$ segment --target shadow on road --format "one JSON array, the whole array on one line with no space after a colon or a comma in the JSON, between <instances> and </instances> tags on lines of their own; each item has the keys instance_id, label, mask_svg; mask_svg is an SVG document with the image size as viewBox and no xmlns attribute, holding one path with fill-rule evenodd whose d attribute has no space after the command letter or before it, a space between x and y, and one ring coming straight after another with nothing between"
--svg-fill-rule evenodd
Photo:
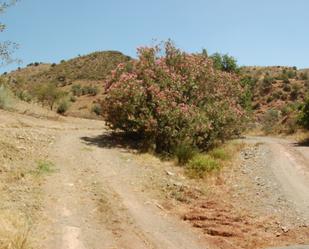
<instances>
[{"instance_id":1,"label":"shadow on road","mask_svg":"<svg viewBox=\"0 0 309 249\"><path fill-rule=\"evenodd\" d=\"M136 134L126 134L121 132L117 133L112 132L110 133L106 133L98 136L88 137L81 137L81 139L86 145L93 146L97 146L101 148L118 148L138 150L140 151L142 148L141 138Z\"/></svg>"},{"instance_id":2,"label":"shadow on road","mask_svg":"<svg viewBox=\"0 0 309 249\"><path fill-rule=\"evenodd\" d=\"M305 138L307 139L304 139L298 142L294 143L294 146L305 147L309 147L309 138Z\"/></svg>"}]
</instances>

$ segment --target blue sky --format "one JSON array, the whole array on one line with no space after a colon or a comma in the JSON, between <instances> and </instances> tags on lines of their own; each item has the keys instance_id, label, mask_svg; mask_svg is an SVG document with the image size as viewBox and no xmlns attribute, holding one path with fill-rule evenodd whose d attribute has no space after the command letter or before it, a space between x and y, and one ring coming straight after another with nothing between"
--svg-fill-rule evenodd
<instances>
[{"instance_id":1,"label":"blue sky","mask_svg":"<svg viewBox=\"0 0 309 249\"><path fill-rule=\"evenodd\" d=\"M131 56L136 56L136 47L143 45L152 45L154 39L160 41L170 38L182 49L193 52L206 48L211 53L216 52L227 53L236 57L240 65L289 65L301 68L309 67L309 34L308 30L309 20L309 0L158 0L48 0L22 0L15 6L10 8L0 18L7 26L7 30L1 34L1 41L10 40L20 43L20 48L14 55L23 61L22 66L34 61L51 62L58 62L62 59L67 59L99 50L118 50ZM0 68L1 72L13 70L19 65L13 64L8 66Z\"/></svg>"}]
</instances>

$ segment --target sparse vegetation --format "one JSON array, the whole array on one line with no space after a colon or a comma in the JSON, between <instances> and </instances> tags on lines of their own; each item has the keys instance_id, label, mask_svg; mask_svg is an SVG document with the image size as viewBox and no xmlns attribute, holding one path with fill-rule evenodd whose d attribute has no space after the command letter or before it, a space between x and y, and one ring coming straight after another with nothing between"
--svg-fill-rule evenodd
<instances>
[{"instance_id":1,"label":"sparse vegetation","mask_svg":"<svg viewBox=\"0 0 309 249\"><path fill-rule=\"evenodd\" d=\"M309 129L309 97L307 97L302 107L301 106L301 111L298 119L300 124L304 127L304 128Z\"/></svg>"},{"instance_id":2,"label":"sparse vegetation","mask_svg":"<svg viewBox=\"0 0 309 249\"><path fill-rule=\"evenodd\" d=\"M35 98L40 102L46 105L48 105L52 111L55 104L55 103L65 95L65 93L57 88L55 84L49 83L51 84L41 85L37 86L33 91Z\"/></svg>"},{"instance_id":3,"label":"sparse vegetation","mask_svg":"<svg viewBox=\"0 0 309 249\"><path fill-rule=\"evenodd\" d=\"M0 109L6 109L10 107L12 103L13 99L12 94L8 88L4 85L0 85Z\"/></svg>"},{"instance_id":4,"label":"sparse vegetation","mask_svg":"<svg viewBox=\"0 0 309 249\"><path fill-rule=\"evenodd\" d=\"M102 115L103 112L102 109L101 105L97 104L95 104L94 106L93 104L92 111L92 112L99 116Z\"/></svg>"},{"instance_id":5,"label":"sparse vegetation","mask_svg":"<svg viewBox=\"0 0 309 249\"><path fill-rule=\"evenodd\" d=\"M193 148L192 145L184 142L181 142L183 143L178 144L175 149L174 153L177 159L178 164L180 165L184 165L188 163L194 156L197 153L197 149Z\"/></svg>"},{"instance_id":6,"label":"sparse vegetation","mask_svg":"<svg viewBox=\"0 0 309 249\"><path fill-rule=\"evenodd\" d=\"M37 168L35 172L36 175L42 175L49 174L55 172L55 166L53 162L45 160L39 160L37 163Z\"/></svg>"},{"instance_id":7,"label":"sparse vegetation","mask_svg":"<svg viewBox=\"0 0 309 249\"><path fill-rule=\"evenodd\" d=\"M70 105L68 100L65 98L63 98L59 103L58 107L57 108L57 113L62 115L66 113L69 108L69 104Z\"/></svg>"},{"instance_id":8,"label":"sparse vegetation","mask_svg":"<svg viewBox=\"0 0 309 249\"><path fill-rule=\"evenodd\" d=\"M190 160L186 168L187 174L191 177L200 178L204 177L206 173L210 173L219 169L220 168L220 164L217 160L212 157L208 155L202 154L197 154Z\"/></svg>"},{"instance_id":9,"label":"sparse vegetation","mask_svg":"<svg viewBox=\"0 0 309 249\"><path fill-rule=\"evenodd\" d=\"M11 211L5 211L1 210L0 219L0 249L31 249L29 241L29 231L30 233L29 225L25 217L19 213Z\"/></svg>"}]
</instances>

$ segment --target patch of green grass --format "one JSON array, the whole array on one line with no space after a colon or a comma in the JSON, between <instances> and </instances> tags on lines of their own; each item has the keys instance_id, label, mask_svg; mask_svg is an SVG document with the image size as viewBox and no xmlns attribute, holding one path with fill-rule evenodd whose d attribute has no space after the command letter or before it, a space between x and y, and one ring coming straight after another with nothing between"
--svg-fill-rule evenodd
<instances>
[{"instance_id":1,"label":"patch of green grass","mask_svg":"<svg viewBox=\"0 0 309 249\"><path fill-rule=\"evenodd\" d=\"M209 155L214 158L217 159L225 161L230 160L232 156L229 153L225 148L219 147L221 148L216 148L209 152L208 155Z\"/></svg>"},{"instance_id":2,"label":"patch of green grass","mask_svg":"<svg viewBox=\"0 0 309 249\"><path fill-rule=\"evenodd\" d=\"M53 173L57 170L56 169L54 163L53 163L49 161L43 160L39 160L37 163L37 167L35 171L35 174L38 175L43 175Z\"/></svg>"},{"instance_id":3,"label":"patch of green grass","mask_svg":"<svg viewBox=\"0 0 309 249\"><path fill-rule=\"evenodd\" d=\"M216 159L209 155L203 154L196 154L189 162L186 167L186 171L189 176L193 178L202 178L208 173L210 173L219 170L221 166L220 161Z\"/></svg>"}]
</instances>

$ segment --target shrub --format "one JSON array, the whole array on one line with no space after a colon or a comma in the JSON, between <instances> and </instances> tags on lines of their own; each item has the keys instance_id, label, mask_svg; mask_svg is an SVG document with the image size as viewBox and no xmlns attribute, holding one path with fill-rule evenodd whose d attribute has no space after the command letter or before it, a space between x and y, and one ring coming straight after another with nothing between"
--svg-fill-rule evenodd
<instances>
[{"instance_id":1,"label":"shrub","mask_svg":"<svg viewBox=\"0 0 309 249\"><path fill-rule=\"evenodd\" d=\"M97 104L95 104L92 108L92 112L99 116L100 115L102 115L102 109L101 105Z\"/></svg>"},{"instance_id":2,"label":"shrub","mask_svg":"<svg viewBox=\"0 0 309 249\"><path fill-rule=\"evenodd\" d=\"M120 129L128 133L136 132L151 145L155 145L156 152L172 153L175 147L183 141L187 141L193 147L204 150L209 148L216 140L225 140L239 133L244 115L243 109L240 105L240 98L242 91L238 76L217 70L213 70L212 60L200 54L189 54L176 49L171 43L167 41L163 55L159 56L162 51L159 47L143 48L139 49L139 59L118 66L111 74L106 83L106 93L102 103L103 113L108 124L114 129Z\"/></svg>"},{"instance_id":3,"label":"shrub","mask_svg":"<svg viewBox=\"0 0 309 249\"><path fill-rule=\"evenodd\" d=\"M208 155L202 154L196 154L198 155L194 156L192 160L191 159L189 163L187 166L186 171L187 169L187 174L192 177L196 177L200 178L204 177L206 173L209 173L219 169L220 167L220 163L212 157Z\"/></svg>"},{"instance_id":4,"label":"shrub","mask_svg":"<svg viewBox=\"0 0 309 249\"><path fill-rule=\"evenodd\" d=\"M222 55L218 53L216 53L210 56L211 60L212 59L214 66L217 70L221 70L227 72L238 72L238 67L236 59L234 57L227 55L229 54Z\"/></svg>"},{"instance_id":5,"label":"shrub","mask_svg":"<svg viewBox=\"0 0 309 249\"><path fill-rule=\"evenodd\" d=\"M272 84L273 84L275 80L271 76L267 75L266 75L263 80L261 85L261 89L260 87L262 93L267 93L271 90L272 86Z\"/></svg>"},{"instance_id":6,"label":"shrub","mask_svg":"<svg viewBox=\"0 0 309 249\"><path fill-rule=\"evenodd\" d=\"M309 129L309 97L307 97L301 109L301 110L298 120L299 124L303 126L304 128Z\"/></svg>"},{"instance_id":7,"label":"shrub","mask_svg":"<svg viewBox=\"0 0 309 249\"><path fill-rule=\"evenodd\" d=\"M54 106L54 105L60 98L64 96L65 93L57 89L56 85L52 83L48 83L50 84L43 85L43 84L38 86L33 90L33 94L37 99L40 102L49 106L52 111Z\"/></svg>"},{"instance_id":8,"label":"shrub","mask_svg":"<svg viewBox=\"0 0 309 249\"><path fill-rule=\"evenodd\" d=\"M208 154L215 159L223 160L224 161L229 160L231 159L231 155L223 148L216 148L212 150L208 153Z\"/></svg>"},{"instance_id":9,"label":"shrub","mask_svg":"<svg viewBox=\"0 0 309 249\"><path fill-rule=\"evenodd\" d=\"M288 84L284 84L283 89L285 92L290 92L291 90L291 86Z\"/></svg>"},{"instance_id":10,"label":"shrub","mask_svg":"<svg viewBox=\"0 0 309 249\"><path fill-rule=\"evenodd\" d=\"M300 86L296 84L293 84L292 86L292 90L290 94L290 96L292 100L296 100L298 97L300 93Z\"/></svg>"},{"instance_id":11,"label":"shrub","mask_svg":"<svg viewBox=\"0 0 309 249\"><path fill-rule=\"evenodd\" d=\"M5 86L4 85L0 85L0 109L5 109L9 108L12 103L12 94L10 90Z\"/></svg>"},{"instance_id":12,"label":"shrub","mask_svg":"<svg viewBox=\"0 0 309 249\"><path fill-rule=\"evenodd\" d=\"M77 84L78 85L73 85L71 89L72 92L74 96L88 95L95 96L99 93L99 91L97 87L95 86L87 86L81 87L81 85Z\"/></svg>"},{"instance_id":13,"label":"shrub","mask_svg":"<svg viewBox=\"0 0 309 249\"><path fill-rule=\"evenodd\" d=\"M73 85L71 88L71 90L74 96L81 96L83 92L82 93L82 89L80 85L79 84L77 85Z\"/></svg>"},{"instance_id":14,"label":"shrub","mask_svg":"<svg viewBox=\"0 0 309 249\"><path fill-rule=\"evenodd\" d=\"M300 73L300 79L303 80L308 80L308 74L306 73Z\"/></svg>"},{"instance_id":15,"label":"shrub","mask_svg":"<svg viewBox=\"0 0 309 249\"><path fill-rule=\"evenodd\" d=\"M76 99L77 100L75 96L70 96L70 101L74 103L75 101L76 103Z\"/></svg>"},{"instance_id":16,"label":"shrub","mask_svg":"<svg viewBox=\"0 0 309 249\"><path fill-rule=\"evenodd\" d=\"M16 92L16 96L21 100L27 102L31 102L31 101L33 97L28 91L24 90L20 91L18 91Z\"/></svg>"},{"instance_id":17,"label":"shrub","mask_svg":"<svg viewBox=\"0 0 309 249\"><path fill-rule=\"evenodd\" d=\"M176 157L179 165L184 165L186 164L193 158L197 151L196 148L193 148L192 145L191 145L187 143L181 143L177 145L175 149L174 154Z\"/></svg>"},{"instance_id":18,"label":"shrub","mask_svg":"<svg viewBox=\"0 0 309 249\"><path fill-rule=\"evenodd\" d=\"M286 73L287 77L290 79L292 79L296 77L297 73L296 72L292 70L288 70Z\"/></svg>"},{"instance_id":19,"label":"shrub","mask_svg":"<svg viewBox=\"0 0 309 249\"><path fill-rule=\"evenodd\" d=\"M280 115L279 114L278 110L271 109L266 112L263 117L263 128L262 126L263 131L267 134L274 132L274 128L277 123L278 123Z\"/></svg>"},{"instance_id":20,"label":"shrub","mask_svg":"<svg viewBox=\"0 0 309 249\"><path fill-rule=\"evenodd\" d=\"M69 101L66 99L62 99L59 103L58 107L57 108L57 113L62 115L66 113L69 108Z\"/></svg>"}]
</instances>

